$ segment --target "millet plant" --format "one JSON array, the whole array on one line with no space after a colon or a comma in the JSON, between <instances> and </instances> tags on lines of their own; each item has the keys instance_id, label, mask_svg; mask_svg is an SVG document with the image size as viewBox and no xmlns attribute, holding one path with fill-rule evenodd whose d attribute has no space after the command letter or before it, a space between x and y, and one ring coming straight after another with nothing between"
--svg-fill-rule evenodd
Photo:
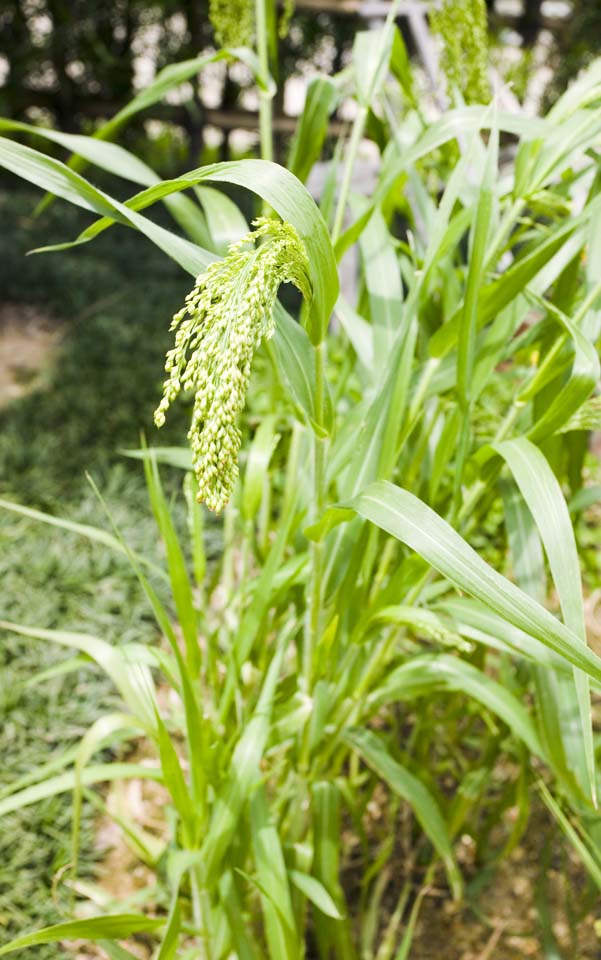
<instances>
[{"instance_id":1,"label":"millet plant","mask_svg":"<svg viewBox=\"0 0 601 960\"><path fill-rule=\"evenodd\" d=\"M264 0L258 0L254 24L258 53L238 47L169 67L94 138L0 121L4 134L35 133L75 155L67 165L6 135L0 138L0 166L97 216L72 247L120 225L140 232L194 277L186 303L175 314L162 401L157 370L157 426L180 393L191 406L190 450L144 444L139 452L164 553L163 567L131 551L117 533L65 524L70 531L127 553L157 622L154 643L111 645L98 636L2 623L2 628L77 651L111 676L125 707L96 721L80 744L0 798L2 814L60 792L73 791L73 856L64 878L76 896L80 806L93 785L126 778L151 778L165 790L165 828L159 843L131 819L118 823L158 881L130 903L109 903L102 915L82 918L79 902L65 921L2 946L0 955L69 937L97 940L115 960L134 956L121 942L141 934L151 938L156 958L398 960L409 956L423 889L437 876L459 900L465 882L455 854L457 837L470 832L485 866L497 864L524 837L533 798L541 797L580 856L594 884L601 885L601 850L596 806L599 777L591 704L601 685L601 662L587 645L575 519L600 495L585 485L586 432L599 425L600 245L601 62L594 63L542 119L509 114L490 104L459 105L428 121L392 14L383 28L356 35L353 62L341 75L312 80L286 168L271 162L269 22ZM110 139L126 121L217 58L240 58L255 71L260 92L262 159L214 163L167 182ZM303 184L326 143L329 115L349 96L356 104L351 130L333 150L319 207ZM382 155L375 187L367 198L353 191L353 173L364 136L374 139ZM183 471L189 531L175 528L159 465ZM125 203L96 188L82 173L88 163L143 187ZM228 196L209 184L234 184L258 195L263 208L251 231ZM94 762L99 750L137 743L143 737L157 762ZM217 565L207 564L203 538L208 509L223 513L223 551ZM355 246L361 270L354 302L339 289L338 263ZM301 294L298 320L277 299L280 284L293 284ZM172 232L143 213L161 201L180 229ZM409 809L411 857L400 857L399 837Z\"/></svg>"}]
</instances>

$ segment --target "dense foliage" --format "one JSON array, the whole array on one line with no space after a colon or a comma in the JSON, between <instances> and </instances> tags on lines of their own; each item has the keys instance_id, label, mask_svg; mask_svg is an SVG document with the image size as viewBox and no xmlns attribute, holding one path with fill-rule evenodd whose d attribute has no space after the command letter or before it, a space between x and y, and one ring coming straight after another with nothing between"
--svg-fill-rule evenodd
<instances>
[{"instance_id":1,"label":"dense foliage","mask_svg":"<svg viewBox=\"0 0 601 960\"><path fill-rule=\"evenodd\" d=\"M2 622L9 633L60 645L93 662L109 676L124 705L93 722L78 747L0 799L4 815L61 792L73 791L72 861L66 880L76 890L82 792L109 780L148 779L161 784L168 799L161 836L150 836L132 818L115 818L157 880L130 904L112 902L93 919L74 918L1 947L0 954L73 936L100 940L114 958L133 955L112 943L144 932L154 940L157 958L407 958L422 898L412 896L412 865L426 889L435 876L460 900L466 879L457 861L457 838L470 833L485 869L505 858L525 834L533 800L540 797L580 856L593 884L601 885L596 799L599 781L591 702L601 684L601 662L587 644L578 544L573 520L600 492L586 485L584 435L599 424L599 187L595 149L600 133L601 63L595 62L542 119L500 112L493 104L457 105L431 121L423 114L401 35L390 18L382 29L357 33L350 70L311 83L287 169L266 159L212 164L163 182L146 165L109 141L38 129L36 133L80 156L69 166L8 136L0 137L0 166L98 216L68 248L124 226L141 233L198 281L185 308L176 317L175 345L168 355L167 400L188 389L193 407L192 453L186 448L144 446L133 454L143 461L150 503L164 551L163 565L127 544L116 529L77 528L76 533L126 554L157 623L153 646L81 632ZM355 101L351 134L333 154L319 207L302 185L327 136L328 116L344 96ZM203 68L208 57L164 72L103 131L104 137ZM262 155L270 156L268 44L257 19L257 55L238 53L254 69L260 91ZM352 192L352 175L366 131L376 138L382 157L371 196ZM240 246L248 228L237 206L213 184L232 183L259 196L268 220ZM160 464L183 471L188 530L177 529L161 477ZM144 189L123 203L82 175L86 163L132 181ZM207 563L205 501L219 509L231 491L223 522L223 553L215 567ZM98 763L99 750L145 741L155 763ZM410 809L413 856L398 876L391 870L401 818ZM355 244L361 261L358 290L340 292L338 264ZM274 297L281 281L293 280L304 296L295 320ZM181 231L168 229L145 212L161 200ZM4 132L31 133L31 128L2 120ZM239 381L246 381L253 370L243 416ZM353 849L361 852L350 883L347 865ZM219 394L224 372L233 398ZM231 469L241 440L240 467Z\"/></svg>"}]
</instances>

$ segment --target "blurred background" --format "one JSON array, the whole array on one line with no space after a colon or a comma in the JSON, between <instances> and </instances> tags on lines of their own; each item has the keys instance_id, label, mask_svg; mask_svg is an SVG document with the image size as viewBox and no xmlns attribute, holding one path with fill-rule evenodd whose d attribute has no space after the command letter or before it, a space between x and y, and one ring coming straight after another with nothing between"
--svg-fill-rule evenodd
<instances>
[{"instance_id":1,"label":"blurred background","mask_svg":"<svg viewBox=\"0 0 601 960\"><path fill-rule=\"evenodd\" d=\"M90 133L102 121L111 117L164 66L216 48L214 20L226 31L241 23L236 0L163 0L104 0L100 5L86 0L4 0L0 8L0 115L56 127L65 131ZM569 80L601 49L601 5L595 0L487 0L493 64L506 100L516 100L531 112L555 99ZM253 151L257 138L257 104L250 71L241 64L218 63L204 71L202 81L189 84L143 114L127 131L128 146L142 151L161 173L170 173L215 158L223 159ZM345 66L356 30L383 21L390 7L386 0L299 0L286 6L279 53L279 87L273 114L281 153L301 110L307 81L318 72L337 73ZM428 3L415 0L400 2L398 20L408 48L425 74L426 85L435 90L438 47L428 27ZM344 104L332 124L346 119Z\"/></svg>"}]
</instances>

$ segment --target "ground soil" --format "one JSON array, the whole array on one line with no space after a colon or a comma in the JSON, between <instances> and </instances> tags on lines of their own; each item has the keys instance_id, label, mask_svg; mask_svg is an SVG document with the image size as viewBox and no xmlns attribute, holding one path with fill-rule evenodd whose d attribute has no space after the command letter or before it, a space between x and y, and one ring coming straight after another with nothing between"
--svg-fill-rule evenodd
<instances>
[{"instance_id":1,"label":"ground soil","mask_svg":"<svg viewBox=\"0 0 601 960\"><path fill-rule=\"evenodd\" d=\"M62 327L56 320L35 306L6 304L0 304L0 409L27 393L39 383L40 376L59 346L62 336Z\"/></svg>"},{"instance_id":2,"label":"ground soil","mask_svg":"<svg viewBox=\"0 0 601 960\"><path fill-rule=\"evenodd\" d=\"M584 891L585 878L581 865L571 859L566 871L550 866L544 873L544 890L541 895L541 848L548 838L541 833L516 849L508 860L501 864L488 885L470 906L456 905L446 897L425 896L409 960L520 960L525 957L534 960L601 960L601 931L598 925L601 909L593 909L583 918L571 918L569 909L579 902L579 893ZM541 932L537 897L543 895L551 917L552 932L561 953L545 952L541 944Z\"/></svg>"},{"instance_id":3,"label":"ground soil","mask_svg":"<svg viewBox=\"0 0 601 960\"><path fill-rule=\"evenodd\" d=\"M527 834L511 855L489 874L477 893L469 888L482 874L476 851L468 836L460 838L455 851L466 881L467 897L461 904L454 903L439 877L426 889L419 868L413 873L413 901L418 895L421 903L415 934L408 960L601 960L601 903L592 899L585 872L575 854L562 843L556 827L542 807L533 811ZM109 816L102 816L98 821L96 847L101 856L96 883L96 908L101 907L105 896L114 903L126 902L145 887L153 885L153 873L135 854ZM153 782L144 780L112 785L106 798L107 806L112 812L124 812L146 831L159 837L164 829L163 815L166 798L163 788ZM109 960L104 951L94 944L69 944L68 953L77 960ZM544 952L541 933L541 898L543 912L548 911L550 928L559 952ZM151 960L152 944L138 938L127 943L127 948L141 960ZM391 888L400 877L405 882L404 865L390 872ZM386 896L383 900L383 926L387 920ZM353 879L347 875L345 886L353 888ZM357 863L351 874L362 867Z\"/></svg>"}]
</instances>

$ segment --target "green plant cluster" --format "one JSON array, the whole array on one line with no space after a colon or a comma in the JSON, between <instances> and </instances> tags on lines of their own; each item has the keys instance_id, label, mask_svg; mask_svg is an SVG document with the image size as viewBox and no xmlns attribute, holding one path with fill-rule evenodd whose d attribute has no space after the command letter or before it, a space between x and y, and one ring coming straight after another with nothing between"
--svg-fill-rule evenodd
<instances>
[{"instance_id":1,"label":"green plant cluster","mask_svg":"<svg viewBox=\"0 0 601 960\"><path fill-rule=\"evenodd\" d=\"M583 524L574 521L600 494L586 483L586 437L598 417L601 193L594 148L601 132L601 63L595 62L544 117L528 118L482 103L459 106L429 121L421 108L407 55L391 14L383 28L357 34L350 70L312 81L287 168L264 159L212 164L163 183L109 139L69 140L56 131L37 132L79 153L78 170L7 136L0 137L0 166L98 215L68 248L125 227L140 233L199 282L202 322L229 297L240 247L226 255L224 240L242 239L249 230L238 209L214 184L234 184L257 195L289 238L303 247L302 275L283 271L281 255L270 264L275 289L286 276L312 296L295 319L271 293L247 314L233 310L236 330L250 338L256 323L274 334L256 349L245 411L234 396L242 437L239 474L223 518L223 553L214 567L207 563L207 518L193 468L212 461L213 448L147 447L139 449L163 562L122 538L117 525L78 531L127 558L156 623L157 643L112 642L98 630L1 621L6 634L57 644L92 662L109 677L122 703L88 728L78 747L49 770L32 772L37 798L73 794L70 882L77 882L81 800L87 789L112 779L157 781L169 797L158 839L132 818L119 825L157 881L125 902L108 901L90 918L78 902L59 924L15 938L0 954L73 938L96 940L117 960L134 956L131 938L147 937L158 959L399 960L410 957L423 897L435 879L459 902L527 836L533 808L543 806L580 859L591 889L601 888L597 709L601 661L589 646L579 550ZM325 144L331 111L348 96L357 101L353 126L334 153L319 206L302 184ZM366 133L382 150L377 182L368 197L352 192L353 172ZM83 175L87 163L130 178L142 188L124 203ZM175 523L160 465L185 473L186 532ZM258 38L262 150L270 154L266 32ZM187 78L200 62L159 76L121 121ZM100 762L103 749L142 742L155 764ZM194 357L193 376L180 378L194 393L217 368L213 346ZM361 262L356 295L340 288L338 264L354 244ZM27 808L32 794L18 782L0 801L2 813ZM235 290L248 291L243 273L264 248L246 249ZM542 938L556 950L549 910L540 909ZM459 861L460 839L469 836L476 852L472 866ZM177 226L166 227L147 210L162 201ZM257 32L269 29L262 9ZM228 459L220 480L232 478Z\"/></svg>"}]
</instances>

